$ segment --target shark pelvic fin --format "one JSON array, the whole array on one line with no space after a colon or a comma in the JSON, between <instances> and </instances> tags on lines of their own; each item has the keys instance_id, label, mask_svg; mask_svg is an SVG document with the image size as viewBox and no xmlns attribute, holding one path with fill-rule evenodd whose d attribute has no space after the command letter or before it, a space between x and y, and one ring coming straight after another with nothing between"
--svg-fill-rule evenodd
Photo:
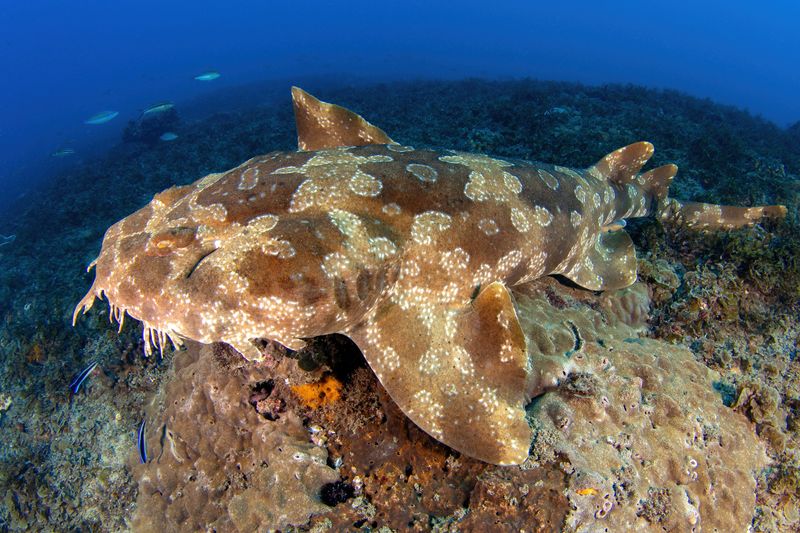
<instances>
[{"instance_id":1,"label":"shark pelvic fin","mask_svg":"<svg viewBox=\"0 0 800 533\"><path fill-rule=\"evenodd\" d=\"M484 288L471 303L457 309L439 305L435 300L424 302L407 302L402 305L386 302L377 308L367 320L346 333L356 342L388 393L410 419L434 438L465 454L490 463L503 465L520 464L527 458L532 436L524 411L526 383L529 372L526 340L518 320L511 295L504 284L496 282Z\"/></svg>"},{"instance_id":2,"label":"shark pelvic fin","mask_svg":"<svg viewBox=\"0 0 800 533\"><path fill-rule=\"evenodd\" d=\"M567 272L563 275L578 285L591 290L612 290L627 287L636 281L637 264L634 245L629 235L623 230L600 233L594 246Z\"/></svg>"},{"instance_id":3,"label":"shark pelvic fin","mask_svg":"<svg viewBox=\"0 0 800 533\"><path fill-rule=\"evenodd\" d=\"M653 155L654 149L652 144L648 142L637 142L614 151L604 157L594 165L588 169L589 174L608 179L610 181L622 185L633 182L637 174L650 158Z\"/></svg>"},{"instance_id":4,"label":"shark pelvic fin","mask_svg":"<svg viewBox=\"0 0 800 533\"><path fill-rule=\"evenodd\" d=\"M373 144L396 144L385 132L368 122L359 115L340 106L321 101L298 87L292 87L292 96L298 136L298 149L308 151L325 149L343 146L359 146Z\"/></svg>"}]
</instances>

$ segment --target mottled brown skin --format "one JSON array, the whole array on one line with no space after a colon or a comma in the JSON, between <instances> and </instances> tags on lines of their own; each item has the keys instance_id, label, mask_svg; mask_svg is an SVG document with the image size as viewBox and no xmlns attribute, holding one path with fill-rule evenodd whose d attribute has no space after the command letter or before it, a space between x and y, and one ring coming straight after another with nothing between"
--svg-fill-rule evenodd
<instances>
[{"instance_id":1,"label":"mottled brown skin","mask_svg":"<svg viewBox=\"0 0 800 533\"><path fill-rule=\"evenodd\" d=\"M627 286L636 279L636 261L632 242L615 221L654 213L677 169L673 164L637 174L652 154L652 144L639 142L612 153L585 171L455 152L437 152L398 145L359 116L294 89L293 93L301 146L315 150L259 156L230 171L159 193L147 206L111 227L105 236L93 287L75 311L90 307L95 297L106 296L118 321L126 313L143 322L147 346L188 338L204 342L226 341L251 360L261 356L253 341L265 337L297 350L306 338L337 332L351 336L390 395L414 422L434 437L468 455L496 464L518 464L526 459L532 435L523 413L533 372L509 287L550 274L560 274L593 291ZM715 211L713 221L728 223Z\"/></svg>"}]
</instances>

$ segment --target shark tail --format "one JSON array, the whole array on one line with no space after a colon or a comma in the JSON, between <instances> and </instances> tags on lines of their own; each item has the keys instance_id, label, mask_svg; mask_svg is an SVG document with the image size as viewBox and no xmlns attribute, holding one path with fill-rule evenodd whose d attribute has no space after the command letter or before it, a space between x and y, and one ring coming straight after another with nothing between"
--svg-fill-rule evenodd
<instances>
[{"instance_id":1,"label":"shark tail","mask_svg":"<svg viewBox=\"0 0 800 533\"><path fill-rule=\"evenodd\" d=\"M638 174L653 154L653 145L648 142L637 142L621 148L607 155L587 170L588 174L601 179L606 179L624 189L633 185L644 194L641 207L637 207L635 200L630 194L618 197L619 208L622 218L644 216L654 213L663 222L698 230L733 229L754 224L766 219L783 219L788 212L785 206L777 205L749 207L727 206L694 202L682 202L668 197L668 189L678 170L677 166L672 163Z\"/></svg>"},{"instance_id":2,"label":"shark tail","mask_svg":"<svg viewBox=\"0 0 800 533\"><path fill-rule=\"evenodd\" d=\"M662 222L680 226L695 230L702 230L734 229L754 224L766 219L781 220L787 215L787 208L782 205L774 205L750 207L727 206L695 202L683 202L672 198L661 201L657 215Z\"/></svg>"}]
</instances>

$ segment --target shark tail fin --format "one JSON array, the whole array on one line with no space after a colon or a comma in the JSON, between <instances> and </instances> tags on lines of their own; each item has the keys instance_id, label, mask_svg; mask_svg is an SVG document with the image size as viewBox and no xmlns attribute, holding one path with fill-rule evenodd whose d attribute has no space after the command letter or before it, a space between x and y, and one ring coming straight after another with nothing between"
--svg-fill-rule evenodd
<instances>
[{"instance_id":1,"label":"shark tail fin","mask_svg":"<svg viewBox=\"0 0 800 533\"><path fill-rule=\"evenodd\" d=\"M786 207L782 205L776 205L749 207L727 206L695 202L681 202L675 199L666 199L662 204L657 215L662 222L669 223L696 230L734 229L754 224L766 219L783 219L787 213Z\"/></svg>"}]
</instances>

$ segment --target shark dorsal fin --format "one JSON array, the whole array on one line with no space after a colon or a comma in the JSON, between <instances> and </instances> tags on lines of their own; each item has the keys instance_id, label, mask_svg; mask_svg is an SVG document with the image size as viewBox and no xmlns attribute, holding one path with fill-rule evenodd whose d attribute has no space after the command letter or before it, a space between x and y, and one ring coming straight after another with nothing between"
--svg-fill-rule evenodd
<instances>
[{"instance_id":1,"label":"shark dorsal fin","mask_svg":"<svg viewBox=\"0 0 800 533\"><path fill-rule=\"evenodd\" d=\"M307 151L333 148L341 146L358 146L374 144L396 144L385 132L371 124L359 115L340 106L321 101L298 87L292 87L292 96L298 136L298 149Z\"/></svg>"},{"instance_id":2,"label":"shark dorsal fin","mask_svg":"<svg viewBox=\"0 0 800 533\"><path fill-rule=\"evenodd\" d=\"M652 196L658 201L666 199L669 187L678 170L677 166L673 164L667 164L648 171L640 175L637 179L645 192Z\"/></svg>"},{"instance_id":3,"label":"shark dorsal fin","mask_svg":"<svg viewBox=\"0 0 800 533\"><path fill-rule=\"evenodd\" d=\"M588 170L590 174L607 179L612 182L623 185L632 182L637 174L650 158L653 155L654 149L652 144L648 142L637 142L614 151L605 156Z\"/></svg>"}]
</instances>

